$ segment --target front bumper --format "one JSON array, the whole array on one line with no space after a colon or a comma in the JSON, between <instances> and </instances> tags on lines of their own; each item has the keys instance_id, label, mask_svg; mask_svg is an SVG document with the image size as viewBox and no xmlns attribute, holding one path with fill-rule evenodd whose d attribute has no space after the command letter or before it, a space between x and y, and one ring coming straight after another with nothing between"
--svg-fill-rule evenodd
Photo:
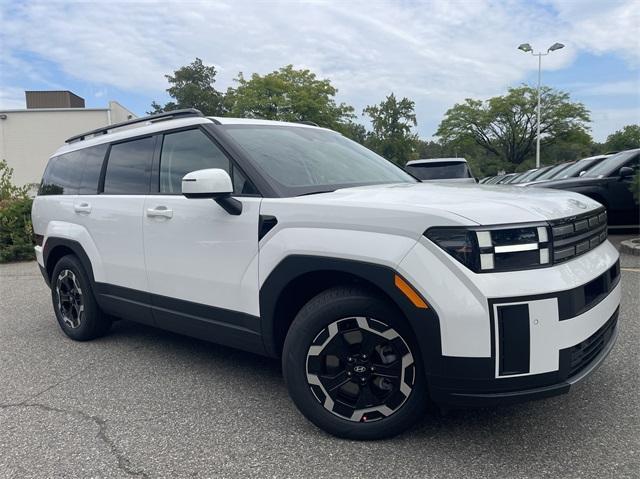
<instances>
[{"instance_id":1,"label":"front bumper","mask_svg":"<svg viewBox=\"0 0 640 479\"><path fill-rule=\"evenodd\" d=\"M433 244L422 242L407 255L399 267L401 273L424 297L435 313L430 336L421 334L418 338L432 397L436 402L456 406L481 406L543 398L567 392L574 383L585 377L601 363L614 345L621 292L618 253L608 242L581 256L560 265L528 271L476 275L445 255Z\"/></svg>"},{"instance_id":2,"label":"front bumper","mask_svg":"<svg viewBox=\"0 0 640 479\"><path fill-rule=\"evenodd\" d=\"M560 369L555 373L518 378L514 381L479 380L461 381L450 378L430 377L430 391L432 399L437 403L457 407L482 407L509 404L551 397L568 392L572 385L584 379L599 367L614 347L618 333L617 321L618 317L618 309L605 325L586 341L571 348L567 348L560 353L561 363Z\"/></svg>"}]
</instances>

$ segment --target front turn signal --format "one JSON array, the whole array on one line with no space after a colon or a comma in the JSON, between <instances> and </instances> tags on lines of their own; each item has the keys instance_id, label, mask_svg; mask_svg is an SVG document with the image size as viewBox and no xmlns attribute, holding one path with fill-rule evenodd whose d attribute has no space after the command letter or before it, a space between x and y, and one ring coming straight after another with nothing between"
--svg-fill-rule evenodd
<instances>
[{"instance_id":1,"label":"front turn signal","mask_svg":"<svg viewBox=\"0 0 640 479\"><path fill-rule=\"evenodd\" d=\"M396 274L394 279L395 285L409 300L414 306L420 309L428 309L428 305L412 287L402 278Z\"/></svg>"}]
</instances>

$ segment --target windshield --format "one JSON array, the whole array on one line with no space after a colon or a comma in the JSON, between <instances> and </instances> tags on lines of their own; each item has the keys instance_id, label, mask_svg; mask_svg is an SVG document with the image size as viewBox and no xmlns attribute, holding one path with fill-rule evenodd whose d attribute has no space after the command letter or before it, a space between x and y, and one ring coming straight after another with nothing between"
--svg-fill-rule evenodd
<instances>
[{"instance_id":1,"label":"windshield","mask_svg":"<svg viewBox=\"0 0 640 479\"><path fill-rule=\"evenodd\" d=\"M413 183L417 180L395 165L364 147L334 132L321 129L303 127L272 125L225 125L224 130L245 152L284 196L291 196L329 191L342 187L395 183Z\"/></svg>"},{"instance_id":2,"label":"windshield","mask_svg":"<svg viewBox=\"0 0 640 479\"><path fill-rule=\"evenodd\" d=\"M515 184L520 183L526 181L534 174L539 170L535 169L534 170L530 170L521 174L521 175L514 177L515 178L507 183L511 184Z\"/></svg>"},{"instance_id":3,"label":"windshield","mask_svg":"<svg viewBox=\"0 0 640 479\"><path fill-rule=\"evenodd\" d=\"M620 168L629 160L638 154L638 150L630 150L612 156L608 158L592 168L583 175L584 177L599 178L613 176L617 175Z\"/></svg>"},{"instance_id":4,"label":"windshield","mask_svg":"<svg viewBox=\"0 0 640 479\"><path fill-rule=\"evenodd\" d=\"M418 178L422 180L455 179L456 178L470 178L472 177L466 163L457 161L459 162L439 162L414 164L405 166L406 170Z\"/></svg>"},{"instance_id":5,"label":"windshield","mask_svg":"<svg viewBox=\"0 0 640 479\"><path fill-rule=\"evenodd\" d=\"M537 177L537 180L544 180L549 179L559 174L568 167L574 163L564 163L555 166L547 171L543 174L541 176Z\"/></svg>"},{"instance_id":6,"label":"windshield","mask_svg":"<svg viewBox=\"0 0 640 479\"><path fill-rule=\"evenodd\" d=\"M551 166L546 166L548 167L543 167L535 171L527 180L527 181L531 181L538 180L541 176L552 168Z\"/></svg>"},{"instance_id":7,"label":"windshield","mask_svg":"<svg viewBox=\"0 0 640 479\"><path fill-rule=\"evenodd\" d=\"M604 158L595 158L591 159L582 159L575 163L556 177L560 179L575 177L579 175L581 171L586 171L595 165L601 162Z\"/></svg>"}]
</instances>

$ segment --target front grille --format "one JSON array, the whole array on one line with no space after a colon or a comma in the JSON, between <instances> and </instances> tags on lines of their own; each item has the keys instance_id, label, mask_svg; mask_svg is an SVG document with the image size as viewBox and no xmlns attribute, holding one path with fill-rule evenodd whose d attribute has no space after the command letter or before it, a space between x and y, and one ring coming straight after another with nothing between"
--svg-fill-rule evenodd
<instances>
[{"instance_id":1,"label":"front grille","mask_svg":"<svg viewBox=\"0 0 640 479\"><path fill-rule=\"evenodd\" d=\"M606 240L607 236L607 215L604 208L596 211L579 216L564 219L551 222L552 239L553 247L553 263L555 264L563 262L585 253L591 250Z\"/></svg>"},{"instance_id":2,"label":"front grille","mask_svg":"<svg viewBox=\"0 0 640 479\"><path fill-rule=\"evenodd\" d=\"M569 370L568 377L574 376L591 363L592 360L601 352L611 339L617 323L618 315L618 309L612 317L597 331L586 340L568 349L569 355Z\"/></svg>"}]
</instances>

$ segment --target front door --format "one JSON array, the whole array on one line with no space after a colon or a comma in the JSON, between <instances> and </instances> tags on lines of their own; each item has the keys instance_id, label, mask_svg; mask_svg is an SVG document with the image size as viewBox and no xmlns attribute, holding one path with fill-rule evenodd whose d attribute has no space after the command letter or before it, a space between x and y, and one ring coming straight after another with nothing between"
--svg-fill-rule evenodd
<instances>
[{"instance_id":1,"label":"front door","mask_svg":"<svg viewBox=\"0 0 640 479\"><path fill-rule=\"evenodd\" d=\"M181 195L181 179L187 172L209 168L221 168L236 176L234 184L238 184L239 171L234 171L230 161L216 144L202 130L194 129L164 134L159 160L159 193L148 195L144 207L143 230L146 268L154 315L159 326L198 337L246 348L249 341L259 341L258 296L258 226L260 197L241 197L243 208L241 215L230 215L212 199L188 199Z\"/></svg>"}]
</instances>

